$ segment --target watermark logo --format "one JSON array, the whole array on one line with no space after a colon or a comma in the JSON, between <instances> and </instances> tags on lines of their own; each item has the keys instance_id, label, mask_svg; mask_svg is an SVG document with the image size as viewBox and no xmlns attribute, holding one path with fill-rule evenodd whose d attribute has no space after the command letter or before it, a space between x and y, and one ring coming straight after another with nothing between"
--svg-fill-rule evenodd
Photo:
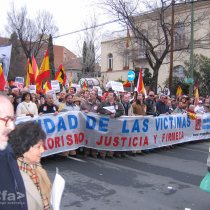
<instances>
[{"instance_id":1,"label":"watermark logo","mask_svg":"<svg viewBox=\"0 0 210 210\"><path fill-rule=\"evenodd\" d=\"M22 202L21 199L25 197L25 194L18 192L9 192L6 190L2 191L0 191L0 205L16 205L20 204L21 206Z\"/></svg>"}]
</instances>

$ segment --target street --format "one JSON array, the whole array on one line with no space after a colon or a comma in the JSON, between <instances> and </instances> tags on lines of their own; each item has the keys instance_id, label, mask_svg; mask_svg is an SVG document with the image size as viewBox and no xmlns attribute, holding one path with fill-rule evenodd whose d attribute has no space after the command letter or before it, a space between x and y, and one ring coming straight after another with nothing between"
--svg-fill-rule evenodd
<instances>
[{"instance_id":1,"label":"street","mask_svg":"<svg viewBox=\"0 0 210 210\"><path fill-rule=\"evenodd\" d=\"M115 210L206 210L210 210L210 194L202 191L199 188L200 182L207 172L206 162L208 154L209 141L187 143L178 145L171 149L167 148L158 149L135 157L131 156L127 158L101 159L94 159L90 157L86 158L79 156L76 158L47 157L42 160L43 167L46 169L51 179L55 176L56 167L58 167L60 173L66 181L66 187L62 199L61 210Z\"/></svg>"}]
</instances>

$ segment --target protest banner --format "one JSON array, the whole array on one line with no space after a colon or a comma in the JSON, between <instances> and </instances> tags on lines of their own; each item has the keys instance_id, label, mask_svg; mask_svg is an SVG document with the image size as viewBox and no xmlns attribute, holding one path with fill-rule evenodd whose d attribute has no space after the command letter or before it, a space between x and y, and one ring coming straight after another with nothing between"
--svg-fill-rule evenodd
<instances>
[{"instance_id":1,"label":"protest banner","mask_svg":"<svg viewBox=\"0 0 210 210\"><path fill-rule=\"evenodd\" d=\"M197 140L210 138L210 113L199 115L197 119L193 120L188 117L187 114L169 115L160 115L159 117L147 116L124 116L117 118L109 118L108 116L91 113L86 114L80 111L60 113L59 115L47 114L32 119L40 124L47 135L47 139L45 143L45 150L44 157L53 154L76 149L80 147L87 147L102 150L123 151L138 150L142 150L155 148ZM16 124L26 120L29 120L25 118L17 118Z\"/></svg>"}]
</instances>

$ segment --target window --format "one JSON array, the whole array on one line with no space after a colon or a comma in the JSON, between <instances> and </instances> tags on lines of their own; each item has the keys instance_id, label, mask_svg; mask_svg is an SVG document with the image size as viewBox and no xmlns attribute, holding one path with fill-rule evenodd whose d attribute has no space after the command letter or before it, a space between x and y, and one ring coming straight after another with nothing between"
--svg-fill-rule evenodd
<instances>
[{"instance_id":1,"label":"window","mask_svg":"<svg viewBox=\"0 0 210 210\"><path fill-rule=\"evenodd\" d=\"M185 27L183 23L177 23L176 25L175 23L174 36L174 41L175 41L174 45L175 49L179 49L185 46Z\"/></svg>"},{"instance_id":2,"label":"window","mask_svg":"<svg viewBox=\"0 0 210 210\"><path fill-rule=\"evenodd\" d=\"M145 56L146 48L146 43L144 39L140 39L139 46L139 52L138 57L139 59L143 59L147 57ZM142 32L145 37L148 37L148 32L146 30L142 30L144 31Z\"/></svg>"},{"instance_id":3,"label":"window","mask_svg":"<svg viewBox=\"0 0 210 210\"><path fill-rule=\"evenodd\" d=\"M129 53L126 51L123 56L123 69L125 70L129 69Z\"/></svg>"},{"instance_id":4,"label":"window","mask_svg":"<svg viewBox=\"0 0 210 210\"><path fill-rule=\"evenodd\" d=\"M113 68L113 56L110 52L108 55L108 70L112 70Z\"/></svg>"}]
</instances>

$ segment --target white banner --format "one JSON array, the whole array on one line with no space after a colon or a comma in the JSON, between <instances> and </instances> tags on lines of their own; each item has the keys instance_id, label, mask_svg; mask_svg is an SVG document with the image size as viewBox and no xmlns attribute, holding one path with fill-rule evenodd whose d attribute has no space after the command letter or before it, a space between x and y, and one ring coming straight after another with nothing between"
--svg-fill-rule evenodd
<instances>
[{"instance_id":1,"label":"white banner","mask_svg":"<svg viewBox=\"0 0 210 210\"><path fill-rule=\"evenodd\" d=\"M2 63L2 66L5 78L7 80L9 69L10 63L10 59L11 55L12 45L8 45L10 46L1 46L0 49L0 63Z\"/></svg>"},{"instance_id":2,"label":"white banner","mask_svg":"<svg viewBox=\"0 0 210 210\"><path fill-rule=\"evenodd\" d=\"M56 115L49 114L34 118L33 119L39 123L47 134L47 139L45 143L45 151L44 156L46 156L64 151L76 149L82 146L102 150L122 151L133 150L142 150L161 147L190 141L210 138L210 113L197 116L197 120L191 120L186 114L174 115L163 115L158 117L146 116L135 116L129 117L125 116L118 118L110 118L104 115L99 115L94 113L88 114L78 111L67 112ZM16 122L17 123L28 120L30 118L18 118Z\"/></svg>"}]
</instances>

